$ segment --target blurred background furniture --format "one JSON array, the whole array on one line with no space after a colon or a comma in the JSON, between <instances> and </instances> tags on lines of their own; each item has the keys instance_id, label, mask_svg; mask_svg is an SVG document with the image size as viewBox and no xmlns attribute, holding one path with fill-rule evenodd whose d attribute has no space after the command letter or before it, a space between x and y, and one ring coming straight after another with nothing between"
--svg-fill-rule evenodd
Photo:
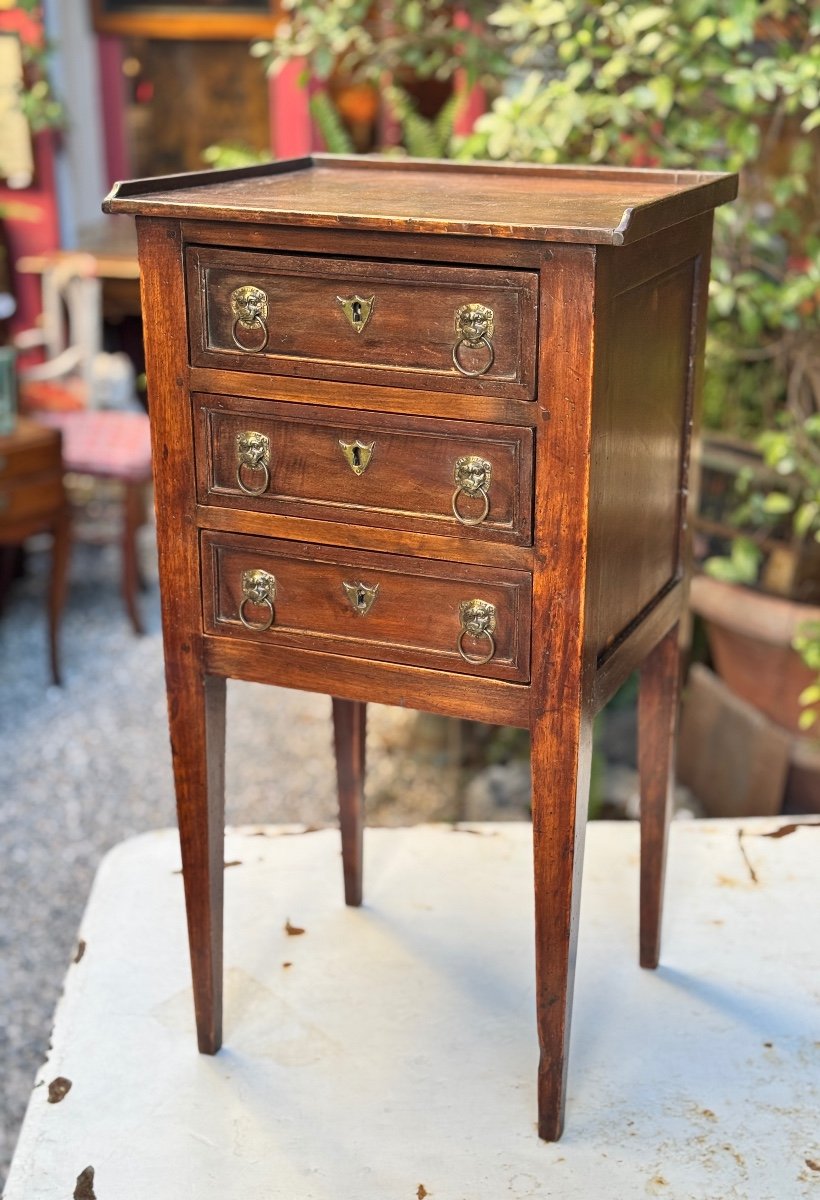
<instances>
[{"instance_id":1,"label":"blurred background furniture","mask_svg":"<svg viewBox=\"0 0 820 1200\"><path fill-rule=\"evenodd\" d=\"M39 328L19 334L16 345L22 353L42 347L44 361L20 369L20 408L63 435L63 467L68 475L116 482L121 494L122 593L135 633L143 632L135 596L139 583L137 532L146 519L145 492L151 477L149 420L136 398L134 369L127 355L105 353L102 348L101 284L96 259L87 253L71 254L62 252L43 264L43 314ZM81 489L68 487L75 504L82 495Z\"/></svg>"},{"instance_id":2,"label":"blurred background furniture","mask_svg":"<svg viewBox=\"0 0 820 1200\"><path fill-rule=\"evenodd\" d=\"M51 671L55 684L59 684L58 627L65 595L66 572L70 545L70 519L63 481L63 466L61 454L61 432L47 428L30 419L20 418L13 433L0 437L0 599L4 593L15 563L17 548L29 537L42 532L53 534L52 573L48 604Z\"/></svg>"}]
</instances>

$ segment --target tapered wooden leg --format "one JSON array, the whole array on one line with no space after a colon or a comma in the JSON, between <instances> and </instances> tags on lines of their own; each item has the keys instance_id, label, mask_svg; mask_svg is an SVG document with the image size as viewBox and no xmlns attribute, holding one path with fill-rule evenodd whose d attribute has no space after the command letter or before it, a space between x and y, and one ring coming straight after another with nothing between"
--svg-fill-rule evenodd
<instances>
[{"instance_id":1,"label":"tapered wooden leg","mask_svg":"<svg viewBox=\"0 0 820 1200\"><path fill-rule=\"evenodd\" d=\"M360 906L362 901L365 754L366 732L366 703L333 698L334 741L337 773L345 899L347 906Z\"/></svg>"},{"instance_id":2,"label":"tapered wooden leg","mask_svg":"<svg viewBox=\"0 0 820 1200\"><path fill-rule=\"evenodd\" d=\"M138 560L136 534L144 519L144 485L140 483L126 483L124 491L122 541L122 588L124 602L134 631L138 636L143 633L144 629L137 605L136 597L140 579Z\"/></svg>"},{"instance_id":3,"label":"tapered wooden leg","mask_svg":"<svg viewBox=\"0 0 820 1200\"><path fill-rule=\"evenodd\" d=\"M71 531L69 511L67 505L55 522L53 531L52 567L49 597L49 638L51 669L54 683L59 686L61 682L58 641L60 620L65 600L67 572L70 550Z\"/></svg>"},{"instance_id":4,"label":"tapered wooden leg","mask_svg":"<svg viewBox=\"0 0 820 1200\"><path fill-rule=\"evenodd\" d=\"M222 937L223 903L224 828L225 680L214 676L200 676L186 670L187 680L178 684L169 677L169 716L181 847L198 1044L202 1053L214 1054L220 1047L222 1035Z\"/></svg>"},{"instance_id":5,"label":"tapered wooden leg","mask_svg":"<svg viewBox=\"0 0 820 1200\"><path fill-rule=\"evenodd\" d=\"M591 753L591 722L584 713L563 711L537 722L532 731L532 797L534 852L536 950L536 1002L540 1056L538 1082L538 1126L540 1138L555 1142L562 1133L577 939L584 837L589 793Z\"/></svg>"},{"instance_id":6,"label":"tapered wooden leg","mask_svg":"<svg viewBox=\"0 0 820 1200\"><path fill-rule=\"evenodd\" d=\"M640 966L654 969L659 962L664 879L668 828L674 784L674 760L680 681L679 627L676 623L648 656L641 668L638 714L638 748L640 783L641 866L640 875Z\"/></svg>"}]
</instances>

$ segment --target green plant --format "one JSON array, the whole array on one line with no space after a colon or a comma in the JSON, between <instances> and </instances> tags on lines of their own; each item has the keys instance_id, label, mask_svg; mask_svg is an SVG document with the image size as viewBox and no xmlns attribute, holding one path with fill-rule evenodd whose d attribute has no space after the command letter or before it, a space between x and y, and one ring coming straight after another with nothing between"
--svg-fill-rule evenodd
<instances>
[{"instance_id":1,"label":"green plant","mask_svg":"<svg viewBox=\"0 0 820 1200\"><path fill-rule=\"evenodd\" d=\"M253 165L270 160L270 153L258 151L242 143L219 143L210 145L202 151L202 161L208 166L215 169L227 169Z\"/></svg>"},{"instance_id":2,"label":"green plant","mask_svg":"<svg viewBox=\"0 0 820 1200\"><path fill-rule=\"evenodd\" d=\"M65 123L65 112L62 104L55 96L48 77L48 62L53 47L42 37L42 0L20 0L10 8L29 20L27 25L21 32L20 41L23 69L23 79L18 89L17 102L26 119L33 135L49 129L61 129ZM31 36L32 28L37 32Z\"/></svg>"},{"instance_id":3,"label":"green plant","mask_svg":"<svg viewBox=\"0 0 820 1200\"><path fill-rule=\"evenodd\" d=\"M747 468L740 472L736 485L740 501L731 518L740 531L732 543L729 555L707 559L703 567L709 575L724 581L752 585L757 582L764 557L774 538L790 541L796 557L801 543L810 539L820 543L820 374L815 380L817 392L812 409L805 414L792 403L776 420L775 428L760 433L757 442L767 474L764 478L760 473Z\"/></svg>"},{"instance_id":4,"label":"green plant","mask_svg":"<svg viewBox=\"0 0 820 1200\"><path fill-rule=\"evenodd\" d=\"M372 87L377 101L401 131L404 148L416 156L441 157L455 152L453 129L454 106L446 104L441 119L422 116L406 87L415 80L433 80L446 84L462 71L467 88L479 83L492 90L509 69L498 35L488 20L494 6L493 0L398 0L376 14L370 0L282 0L286 19L279 23L272 41L254 43L252 54L266 59L268 72L276 73L294 59L306 63L305 84L312 79L311 111L329 149L350 153L355 146L349 129L335 102L334 89L339 82Z\"/></svg>"},{"instance_id":5,"label":"green plant","mask_svg":"<svg viewBox=\"0 0 820 1200\"><path fill-rule=\"evenodd\" d=\"M785 406L790 367L820 334L820 183L816 131L820 125L820 9L809 0L682 0L670 5L641 0L503 0L489 21L497 28L522 76L517 89L498 98L459 152L464 156L514 159L540 162L587 161L676 168L740 170L741 192L738 202L717 212L705 408L706 424L745 436L759 434Z\"/></svg>"},{"instance_id":6,"label":"green plant","mask_svg":"<svg viewBox=\"0 0 820 1200\"><path fill-rule=\"evenodd\" d=\"M800 728L806 731L812 728L820 717L820 621L810 621L804 623L793 640L793 646L798 652L807 666L817 674L817 680L802 691L800 699L803 710L799 720Z\"/></svg>"}]
</instances>

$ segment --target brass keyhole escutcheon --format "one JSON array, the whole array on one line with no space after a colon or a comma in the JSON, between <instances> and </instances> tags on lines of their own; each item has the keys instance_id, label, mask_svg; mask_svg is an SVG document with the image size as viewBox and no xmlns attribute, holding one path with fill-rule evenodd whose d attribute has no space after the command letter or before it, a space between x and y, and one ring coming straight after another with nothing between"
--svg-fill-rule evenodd
<instances>
[{"instance_id":1,"label":"brass keyhole escutcheon","mask_svg":"<svg viewBox=\"0 0 820 1200\"><path fill-rule=\"evenodd\" d=\"M239 606L239 617L242 623L247 629L257 632L264 632L270 628L274 620L274 603L277 585L275 576L261 569L251 569L243 572L241 583L243 597ZM260 624L255 624L247 619L246 610L248 605L267 609L267 617Z\"/></svg>"},{"instance_id":2,"label":"brass keyhole escutcheon","mask_svg":"<svg viewBox=\"0 0 820 1200\"><path fill-rule=\"evenodd\" d=\"M230 297L232 312L235 318L231 330L233 340L236 346L245 353L256 354L263 352L268 344L269 334L267 325L268 309L268 298L263 290L253 285L244 285L233 290ZM241 341L238 335L240 329L250 331L261 330L262 338L254 342Z\"/></svg>"},{"instance_id":3,"label":"brass keyhole escutcheon","mask_svg":"<svg viewBox=\"0 0 820 1200\"><path fill-rule=\"evenodd\" d=\"M351 605L358 614L363 616L367 614L373 606L379 589L379 584L368 586L361 581L351 582L343 581L342 587Z\"/></svg>"},{"instance_id":4,"label":"brass keyhole escutcheon","mask_svg":"<svg viewBox=\"0 0 820 1200\"><path fill-rule=\"evenodd\" d=\"M357 439L355 442L346 442L340 439L339 445L350 468L357 476L361 476L367 468L371 460L376 441L367 444Z\"/></svg>"},{"instance_id":5,"label":"brass keyhole escutcheon","mask_svg":"<svg viewBox=\"0 0 820 1200\"><path fill-rule=\"evenodd\" d=\"M259 496L267 490L270 482L270 442L267 436L256 431L244 431L236 434L236 482L242 492L250 496ZM244 468L251 472L262 472L261 482L255 487L246 483L242 474Z\"/></svg>"},{"instance_id":6,"label":"brass keyhole escutcheon","mask_svg":"<svg viewBox=\"0 0 820 1200\"><path fill-rule=\"evenodd\" d=\"M457 640L457 649L464 661L472 665L484 665L492 659L496 649L493 634L496 628L496 608L492 603L479 599L460 602L459 611L461 630ZM464 650L464 640L467 635L474 639L486 641L487 647L485 654L473 655Z\"/></svg>"},{"instance_id":7,"label":"brass keyhole escutcheon","mask_svg":"<svg viewBox=\"0 0 820 1200\"><path fill-rule=\"evenodd\" d=\"M352 327L358 334L362 333L371 318L375 302L375 295L366 298L356 295L344 297L336 295L336 299Z\"/></svg>"},{"instance_id":8,"label":"brass keyhole escutcheon","mask_svg":"<svg viewBox=\"0 0 820 1200\"><path fill-rule=\"evenodd\" d=\"M481 524L488 515L490 504L488 492L492 475L492 466L490 462L478 456L463 456L456 460L454 468L454 481L457 486L452 498L452 510L456 518L463 526L474 526ZM470 498L481 497L482 507L480 512L473 516L466 516L459 510L459 498L462 494Z\"/></svg>"},{"instance_id":9,"label":"brass keyhole escutcheon","mask_svg":"<svg viewBox=\"0 0 820 1200\"><path fill-rule=\"evenodd\" d=\"M453 364L460 373L468 377L476 377L486 374L493 365L495 353L491 339L494 333L494 313L492 309L478 303L471 303L460 306L455 313L455 331L457 340L453 348L452 355ZM486 361L477 369L470 369L462 364L461 349L464 345L471 351L483 346L487 352Z\"/></svg>"}]
</instances>

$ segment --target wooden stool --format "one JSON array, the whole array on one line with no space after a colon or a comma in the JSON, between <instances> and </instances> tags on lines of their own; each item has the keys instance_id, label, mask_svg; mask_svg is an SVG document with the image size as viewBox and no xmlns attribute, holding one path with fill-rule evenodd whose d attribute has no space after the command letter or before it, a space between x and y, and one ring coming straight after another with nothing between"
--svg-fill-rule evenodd
<instances>
[{"instance_id":1,"label":"wooden stool","mask_svg":"<svg viewBox=\"0 0 820 1200\"><path fill-rule=\"evenodd\" d=\"M14 432L0 437L0 545L7 547L19 546L29 537L45 531L53 533L52 569L48 603L51 672L55 685L61 683L58 649L58 628L65 597L66 577L70 543L70 519L64 490L60 431L44 427L33 420L20 417Z\"/></svg>"},{"instance_id":2,"label":"wooden stool","mask_svg":"<svg viewBox=\"0 0 820 1200\"><path fill-rule=\"evenodd\" d=\"M105 210L137 214L154 445L166 671L199 1046L213 1054L221 1044L224 702L226 677L321 691L333 697L347 903L360 903L365 703L371 699L531 730L540 1135L555 1140L562 1127L593 717L634 668L641 667L640 752L642 802L641 964L656 966L678 685L678 628L687 597L686 521L691 437L699 393L713 208L736 194L735 176L689 173L314 157L246 169L119 184Z\"/></svg>"}]
</instances>

